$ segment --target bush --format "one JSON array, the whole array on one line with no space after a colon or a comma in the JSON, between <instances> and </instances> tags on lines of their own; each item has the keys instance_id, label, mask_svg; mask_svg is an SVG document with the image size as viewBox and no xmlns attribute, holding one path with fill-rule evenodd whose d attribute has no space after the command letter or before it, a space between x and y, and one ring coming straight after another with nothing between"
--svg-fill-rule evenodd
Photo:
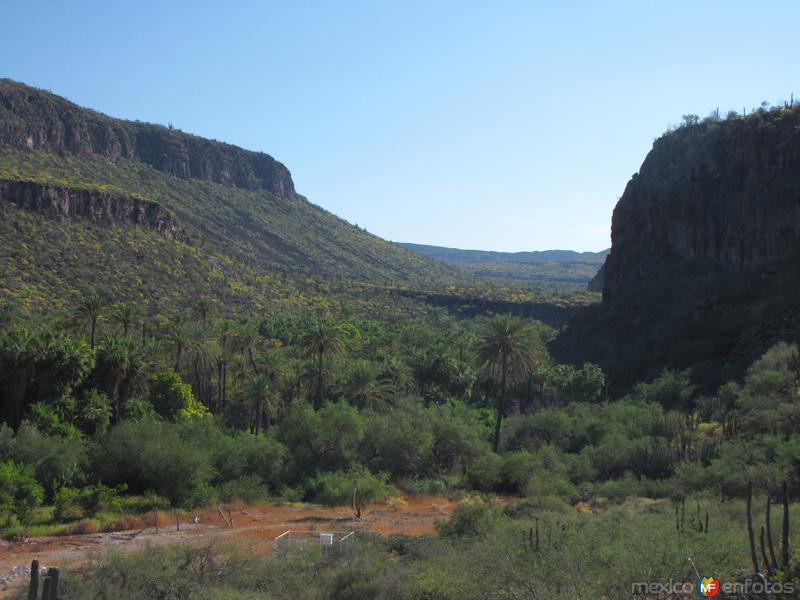
<instances>
[{"instance_id":1,"label":"bush","mask_svg":"<svg viewBox=\"0 0 800 600\"><path fill-rule=\"evenodd\" d=\"M494 503L487 502L476 496L465 498L457 504L446 521L437 521L435 525L439 534L445 537L470 536L484 534L495 526L502 515Z\"/></svg>"},{"instance_id":2,"label":"bush","mask_svg":"<svg viewBox=\"0 0 800 600\"><path fill-rule=\"evenodd\" d=\"M168 420L175 421L179 419L188 420L209 416L208 410L194 399L191 386L183 381L180 375L171 370L158 371L150 379L150 389L149 402L160 416Z\"/></svg>"},{"instance_id":3,"label":"bush","mask_svg":"<svg viewBox=\"0 0 800 600\"><path fill-rule=\"evenodd\" d=\"M82 514L80 509L77 504L77 498L80 490L67 487L62 487L54 494L54 511L53 516L54 520L62 522L75 520L81 518Z\"/></svg>"},{"instance_id":4,"label":"bush","mask_svg":"<svg viewBox=\"0 0 800 600\"><path fill-rule=\"evenodd\" d=\"M473 461L469 466L467 477L469 485L474 489L487 492L496 490L499 486L502 480L503 458L499 455L493 452L485 452Z\"/></svg>"},{"instance_id":5,"label":"bush","mask_svg":"<svg viewBox=\"0 0 800 600\"><path fill-rule=\"evenodd\" d=\"M194 439L188 425L180 426L168 423L148 422L124 422L103 437L93 462L95 472L102 480L112 484L126 483L133 492L141 493L151 490L168 499L173 506L182 506L194 498L197 491L208 483L212 473L211 457L208 449L200 437Z\"/></svg>"},{"instance_id":6,"label":"bush","mask_svg":"<svg viewBox=\"0 0 800 600\"><path fill-rule=\"evenodd\" d=\"M7 426L0 427L0 458L10 459L19 464L30 465L34 470L36 479L44 489L46 494L52 494L63 486L77 487L85 483L89 465L89 451L91 444L79 438L44 435L29 423L23 423L15 436Z\"/></svg>"},{"instance_id":7,"label":"bush","mask_svg":"<svg viewBox=\"0 0 800 600\"><path fill-rule=\"evenodd\" d=\"M12 461L0 462L0 518L6 525L10 524L12 516L22 523L27 523L32 510L41 503L44 497L44 490L36 481L31 467L16 464Z\"/></svg>"},{"instance_id":8,"label":"bush","mask_svg":"<svg viewBox=\"0 0 800 600\"><path fill-rule=\"evenodd\" d=\"M112 412L110 402L105 394L94 389L86 391L80 399L77 406L77 414L76 418L77 424L83 432L89 435L96 435L104 433L108 429Z\"/></svg>"},{"instance_id":9,"label":"bush","mask_svg":"<svg viewBox=\"0 0 800 600\"><path fill-rule=\"evenodd\" d=\"M161 416L156 412L151 403L146 399L140 398L136 398L128 401L125 406L123 413L123 420L126 421L138 422L147 421L153 422L161 420Z\"/></svg>"},{"instance_id":10,"label":"bush","mask_svg":"<svg viewBox=\"0 0 800 600\"><path fill-rule=\"evenodd\" d=\"M395 494L397 490L388 483L388 477L384 474L374 475L362 467L358 467L346 472L321 473L312 479L309 486L314 501L331 506L346 505L352 503L353 499L354 484L356 489L356 500L360 507Z\"/></svg>"}]
</instances>

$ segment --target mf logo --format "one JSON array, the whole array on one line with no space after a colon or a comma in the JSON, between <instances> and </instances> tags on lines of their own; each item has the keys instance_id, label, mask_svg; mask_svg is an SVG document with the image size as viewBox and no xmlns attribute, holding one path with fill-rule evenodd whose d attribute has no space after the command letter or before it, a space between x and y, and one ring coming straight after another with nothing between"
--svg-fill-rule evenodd
<instances>
[{"instance_id":1,"label":"mf logo","mask_svg":"<svg viewBox=\"0 0 800 600\"><path fill-rule=\"evenodd\" d=\"M696 588L701 597L713 597L720 591L720 583L718 579L714 578L703 578L697 580Z\"/></svg>"}]
</instances>

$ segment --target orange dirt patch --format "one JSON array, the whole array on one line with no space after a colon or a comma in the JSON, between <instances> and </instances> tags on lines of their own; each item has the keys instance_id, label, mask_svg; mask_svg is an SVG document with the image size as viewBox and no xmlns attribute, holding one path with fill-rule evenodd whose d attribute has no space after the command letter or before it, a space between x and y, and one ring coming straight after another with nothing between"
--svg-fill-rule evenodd
<instances>
[{"instance_id":1,"label":"orange dirt patch","mask_svg":"<svg viewBox=\"0 0 800 600\"><path fill-rule=\"evenodd\" d=\"M274 538L288 530L294 533L310 533L322 531L349 531L353 525L353 514L349 507L324 507L315 505L273 506L267 504L251 505L237 503L228 506L224 512L225 518L214 508L181 517L181 532L176 532L174 516L167 512L158 513L158 534L155 527L155 514L132 517L127 523L137 528L131 531L34 538L9 542L0 542L0 598L10 597L15 589L28 582L23 570L35 559L44 567L55 566L66 567L79 565L99 556L108 548L129 552L139 551L151 546L185 543L200 545L214 540L239 546L253 552L270 553L274 546ZM445 497L404 497L402 502L392 501L377 503L363 509L360 520L355 521L355 531L368 531L382 535L399 534L418 536L433 533L435 520L446 517L456 504ZM226 521L230 513L234 527L229 527ZM199 523L193 523L196 515Z\"/></svg>"}]
</instances>

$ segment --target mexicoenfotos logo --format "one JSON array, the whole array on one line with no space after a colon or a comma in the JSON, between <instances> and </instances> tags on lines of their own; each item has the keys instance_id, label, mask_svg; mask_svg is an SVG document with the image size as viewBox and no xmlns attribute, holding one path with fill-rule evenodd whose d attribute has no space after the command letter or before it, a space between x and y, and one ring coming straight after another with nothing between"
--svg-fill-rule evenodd
<instances>
[{"instance_id":1,"label":"mexicoenfotos logo","mask_svg":"<svg viewBox=\"0 0 800 600\"><path fill-rule=\"evenodd\" d=\"M720 591L720 583L718 579L711 577L706 578L698 578L696 585L696 589L700 596L705 597L713 597Z\"/></svg>"}]
</instances>

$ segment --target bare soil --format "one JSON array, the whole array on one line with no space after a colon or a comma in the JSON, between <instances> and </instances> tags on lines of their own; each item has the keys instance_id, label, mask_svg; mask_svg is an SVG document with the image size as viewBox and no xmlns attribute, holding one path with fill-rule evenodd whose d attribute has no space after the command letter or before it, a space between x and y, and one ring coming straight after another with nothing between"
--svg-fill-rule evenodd
<instances>
[{"instance_id":1,"label":"bare soil","mask_svg":"<svg viewBox=\"0 0 800 600\"><path fill-rule=\"evenodd\" d=\"M315 505L283 506L237 504L229 506L234 526L229 526L219 513L216 507L181 517L181 531L176 531L175 517L166 511L158 514L158 534L153 515L143 517L151 526L141 530L49 537L39 537L0 542L0 598L10 598L17 588L28 583L31 560L38 560L42 568L54 566L65 568L77 566L100 557L110 548L123 552L137 552L149 547L180 543L202 545L215 541L243 548L249 552L266 554L273 551L275 537L291 529L292 533L311 533L321 531L349 531L354 521L351 507L324 507ZM435 520L448 516L455 503L445 497L405 497L402 502L377 503L362 510L361 518L355 522L355 531L367 531L383 535L400 534L417 536L433 533ZM199 523L193 523L196 515Z\"/></svg>"}]
</instances>

